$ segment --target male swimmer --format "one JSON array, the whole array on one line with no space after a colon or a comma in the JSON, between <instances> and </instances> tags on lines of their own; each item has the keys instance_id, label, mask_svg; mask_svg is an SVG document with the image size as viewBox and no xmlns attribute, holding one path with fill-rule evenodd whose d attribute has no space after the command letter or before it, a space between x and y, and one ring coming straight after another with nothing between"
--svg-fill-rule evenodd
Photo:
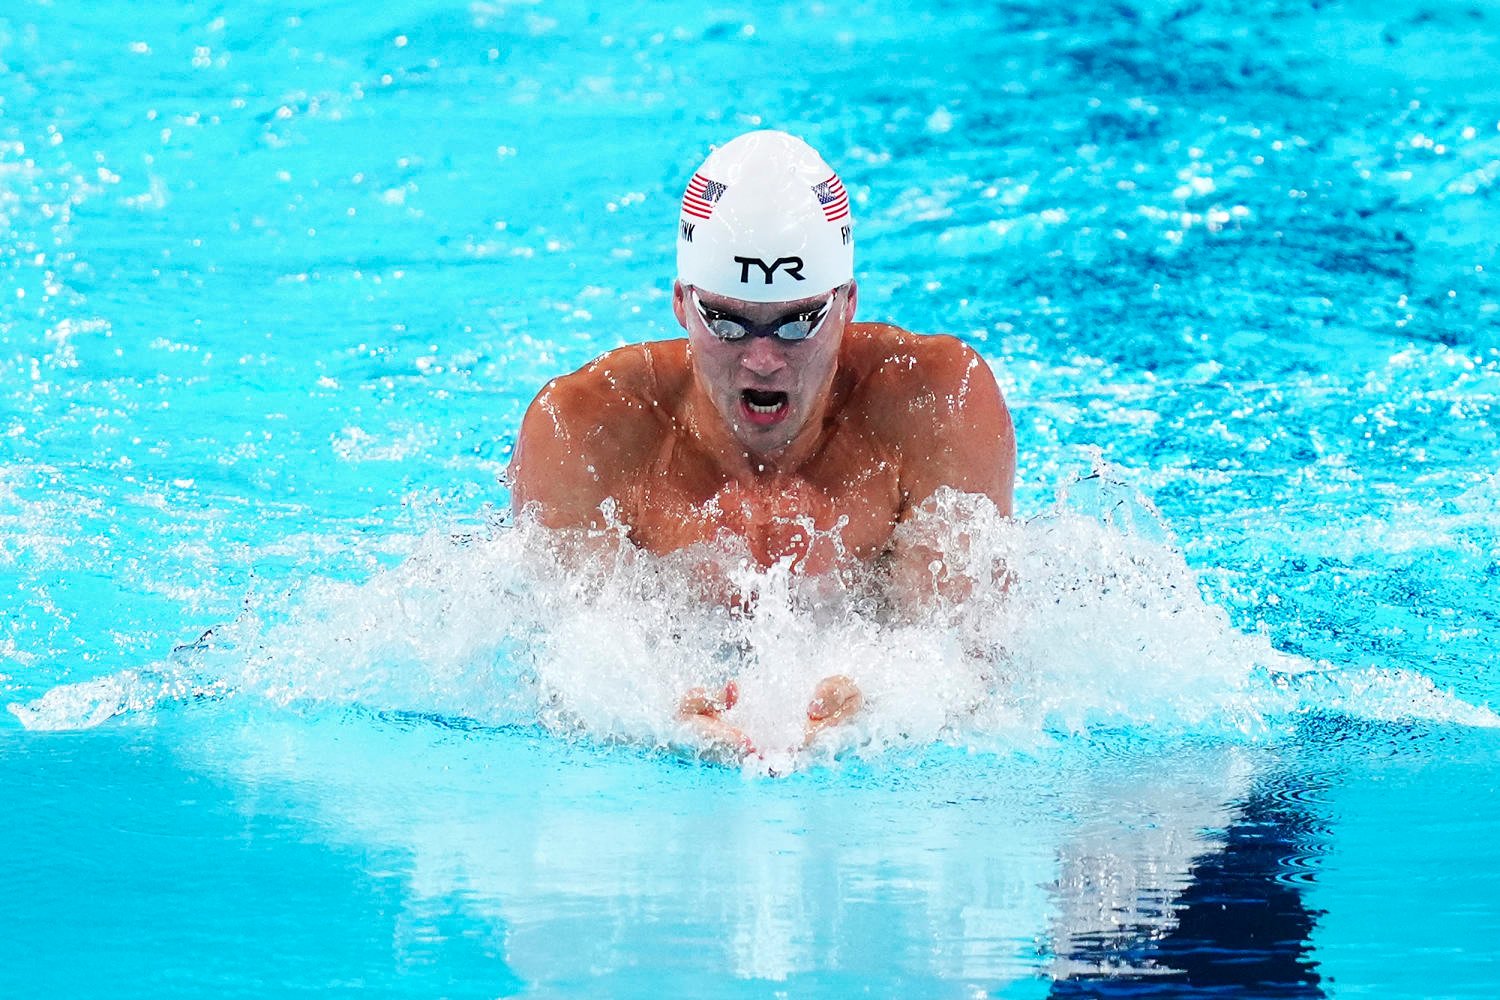
<instances>
[{"instance_id":1,"label":"male swimmer","mask_svg":"<svg viewBox=\"0 0 1500 1000\"><path fill-rule=\"evenodd\" d=\"M858 295L853 273L853 226L849 198L838 176L808 144L786 133L766 130L744 134L711 153L690 179L681 203L672 307L686 338L621 347L546 385L526 413L511 471L513 502L550 528L603 530L610 519L627 527L631 543L658 555L735 533L764 568L788 560L795 572L811 576L837 570L844 561L880 561L897 605L918 605L934 588L933 561L943 554L894 540L895 530L944 487L987 496L1005 516L1011 514L1015 464L1014 428L989 366L970 348L951 336L918 335L886 323L853 323ZM754 750L724 717L738 697L732 682L717 694L695 689L683 699L680 712L712 747L732 752ZM807 708L807 740L858 712L862 698L852 679L838 674L819 683Z\"/></svg>"}]
</instances>

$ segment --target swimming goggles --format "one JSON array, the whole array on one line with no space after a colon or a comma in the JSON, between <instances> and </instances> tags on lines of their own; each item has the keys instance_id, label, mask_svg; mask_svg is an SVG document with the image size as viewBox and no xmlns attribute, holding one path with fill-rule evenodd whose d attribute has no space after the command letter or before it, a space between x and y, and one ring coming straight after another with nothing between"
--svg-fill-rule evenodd
<instances>
[{"instance_id":1,"label":"swimming goggles","mask_svg":"<svg viewBox=\"0 0 1500 1000\"><path fill-rule=\"evenodd\" d=\"M749 336L771 336L785 342L796 342L810 339L822 328L831 314L833 302L838 290L834 288L823 303L801 313L792 315L771 324L759 325L737 316L709 308L701 302L696 288L692 292L693 304L705 326L712 335L723 341L736 341Z\"/></svg>"}]
</instances>

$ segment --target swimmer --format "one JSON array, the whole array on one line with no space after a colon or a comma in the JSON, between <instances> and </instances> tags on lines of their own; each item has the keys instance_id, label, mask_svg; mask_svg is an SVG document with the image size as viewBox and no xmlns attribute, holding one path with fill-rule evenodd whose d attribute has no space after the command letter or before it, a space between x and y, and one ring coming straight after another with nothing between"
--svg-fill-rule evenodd
<instances>
[{"instance_id":1,"label":"swimmer","mask_svg":"<svg viewBox=\"0 0 1500 1000\"><path fill-rule=\"evenodd\" d=\"M896 530L944 487L987 496L1004 516L1011 514L1016 454L1011 419L990 367L970 347L950 336L915 334L888 323L854 323L858 296L850 199L837 174L802 139L767 129L744 134L712 152L690 178L680 206L672 309L686 337L621 347L544 386L525 416L510 474L515 508L528 509L547 527L605 532L611 522L625 526L631 543L655 554L667 553L734 533L764 568L785 561L808 577L837 570L843 561L879 562L886 568L892 602L917 607L933 589L942 552L892 541ZM724 717L738 696L732 683L716 693L697 689L685 695L678 711L710 748L731 758L755 749ZM807 710L806 742L857 713L863 699L853 679L837 674L817 684Z\"/></svg>"}]
</instances>

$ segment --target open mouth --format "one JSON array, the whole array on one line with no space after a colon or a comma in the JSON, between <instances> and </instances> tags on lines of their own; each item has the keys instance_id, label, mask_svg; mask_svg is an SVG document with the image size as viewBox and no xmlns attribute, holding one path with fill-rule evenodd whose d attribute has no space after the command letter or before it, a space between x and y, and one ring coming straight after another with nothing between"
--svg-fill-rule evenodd
<instances>
[{"instance_id":1,"label":"open mouth","mask_svg":"<svg viewBox=\"0 0 1500 1000\"><path fill-rule=\"evenodd\" d=\"M746 389L741 392L742 407L748 419L754 423L764 425L774 424L784 418L789 405L789 397L787 392Z\"/></svg>"}]
</instances>

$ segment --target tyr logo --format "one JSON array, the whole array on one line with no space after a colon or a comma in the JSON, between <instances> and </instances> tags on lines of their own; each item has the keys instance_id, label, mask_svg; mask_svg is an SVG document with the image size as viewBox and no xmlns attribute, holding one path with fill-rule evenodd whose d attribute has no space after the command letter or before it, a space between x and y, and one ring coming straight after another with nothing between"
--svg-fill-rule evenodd
<instances>
[{"instance_id":1,"label":"tyr logo","mask_svg":"<svg viewBox=\"0 0 1500 1000\"><path fill-rule=\"evenodd\" d=\"M769 265L760 258L735 256L733 260L741 265L741 283L749 283L750 265L755 265L759 267L764 276L764 283L768 285L772 284L775 272L784 265L786 274L798 281L806 280L801 272L804 266L802 258L795 256L778 258Z\"/></svg>"}]
</instances>

